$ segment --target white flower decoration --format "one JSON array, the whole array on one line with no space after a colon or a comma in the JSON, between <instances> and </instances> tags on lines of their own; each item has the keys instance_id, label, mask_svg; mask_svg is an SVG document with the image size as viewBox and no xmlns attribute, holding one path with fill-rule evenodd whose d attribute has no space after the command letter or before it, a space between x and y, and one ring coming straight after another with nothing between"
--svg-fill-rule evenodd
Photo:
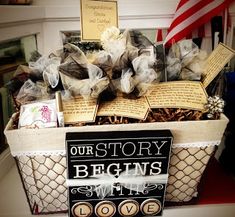
<instances>
[{"instance_id":1,"label":"white flower decoration","mask_svg":"<svg viewBox=\"0 0 235 217\"><path fill-rule=\"evenodd\" d=\"M218 114L222 113L224 108L225 103L223 99L218 96L213 96L215 97L210 97L209 96L208 101L205 107L206 107L207 110L208 108L208 112L207 117L210 119L214 118L215 115Z\"/></svg>"}]
</instances>

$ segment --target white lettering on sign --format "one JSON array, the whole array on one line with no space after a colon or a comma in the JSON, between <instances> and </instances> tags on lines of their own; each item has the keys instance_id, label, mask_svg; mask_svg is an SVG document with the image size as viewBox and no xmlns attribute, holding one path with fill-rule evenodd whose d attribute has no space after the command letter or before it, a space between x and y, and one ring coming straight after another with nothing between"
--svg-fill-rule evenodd
<instances>
[{"instance_id":1,"label":"white lettering on sign","mask_svg":"<svg viewBox=\"0 0 235 217\"><path fill-rule=\"evenodd\" d=\"M94 154L95 157L99 157L101 158L105 157L109 154L111 154L111 157L118 157L117 152L121 153L126 157L130 157L135 155L142 156L162 155L161 150L163 146L168 142L163 140L164 141L151 141L153 142L145 141L140 141L136 143L129 141L128 141L124 143L119 142L115 143L116 142L106 143L102 142L97 144L96 149L97 150L93 150L93 146L91 146L87 149L90 149L82 152L77 152L80 153L84 153L84 155L88 155L86 154L89 153ZM155 148L155 153L151 153L150 149L153 144ZM75 153L74 149L72 153Z\"/></svg>"},{"instance_id":2,"label":"white lettering on sign","mask_svg":"<svg viewBox=\"0 0 235 217\"><path fill-rule=\"evenodd\" d=\"M88 169L87 165L74 165L76 172L76 176L75 174L74 178L84 178L88 176L88 172L87 169Z\"/></svg>"},{"instance_id":3,"label":"white lettering on sign","mask_svg":"<svg viewBox=\"0 0 235 217\"><path fill-rule=\"evenodd\" d=\"M113 163L109 164L106 168L104 164L91 164L91 168L93 169L93 175L90 177L97 177L95 176L105 175L105 173L110 176L120 176L121 172L125 170L125 175L132 175L136 176L139 175L143 176L148 175L146 171L149 171L149 175L157 175L161 173L162 162L160 162L156 161L151 163L149 162L142 162L122 163ZM72 178L85 178L89 176L88 170L89 170L88 166L79 164L81 165L74 165L75 171L76 169L75 176ZM134 169L134 174L133 172Z\"/></svg>"}]
</instances>

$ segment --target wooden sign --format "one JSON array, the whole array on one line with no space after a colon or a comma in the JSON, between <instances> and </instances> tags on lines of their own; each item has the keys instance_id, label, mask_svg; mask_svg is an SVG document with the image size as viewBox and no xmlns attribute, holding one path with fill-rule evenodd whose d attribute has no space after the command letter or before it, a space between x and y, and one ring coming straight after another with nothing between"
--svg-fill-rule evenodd
<instances>
[{"instance_id":1,"label":"wooden sign","mask_svg":"<svg viewBox=\"0 0 235 217\"><path fill-rule=\"evenodd\" d=\"M118 16L117 1L105 0L81 0L81 40L84 41L99 41L100 39L101 34L105 29L110 27L113 26L118 27Z\"/></svg>"},{"instance_id":2,"label":"wooden sign","mask_svg":"<svg viewBox=\"0 0 235 217\"><path fill-rule=\"evenodd\" d=\"M148 130L144 131L124 131L104 132L66 133L67 165L67 180L69 195L69 216L73 216L77 217L84 216L158 216L162 215L166 187L168 176L168 164L172 141L172 133L168 130Z\"/></svg>"}]
</instances>

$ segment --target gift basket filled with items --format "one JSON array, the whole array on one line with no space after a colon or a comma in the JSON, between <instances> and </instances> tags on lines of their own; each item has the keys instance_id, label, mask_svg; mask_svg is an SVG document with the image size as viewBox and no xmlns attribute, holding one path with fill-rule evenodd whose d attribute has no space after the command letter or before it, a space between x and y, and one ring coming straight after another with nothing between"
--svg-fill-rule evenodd
<instances>
[{"instance_id":1,"label":"gift basket filled with items","mask_svg":"<svg viewBox=\"0 0 235 217\"><path fill-rule=\"evenodd\" d=\"M224 101L218 95L211 95L210 84L230 59L224 58L223 63L218 63L214 60L222 53L226 56L233 55L233 51L220 43L210 56L190 40L182 40L173 44L165 54L159 52L155 46L141 33L133 30L125 30L122 34L116 26L107 29L102 33L100 49L87 53L77 46L68 43L63 48L52 53L48 56L42 56L35 51L32 56L28 66L20 66L16 71L14 77L9 85L17 110L6 127L5 132L12 154L16 161L32 214L64 212L68 211L67 198L65 138L66 132L108 132L113 131L170 130L173 136L173 142L170 155L169 172L166 190L165 200L173 202L186 202L197 196L197 187L210 158L221 141L228 120L223 114Z\"/></svg>"}]
</instances>

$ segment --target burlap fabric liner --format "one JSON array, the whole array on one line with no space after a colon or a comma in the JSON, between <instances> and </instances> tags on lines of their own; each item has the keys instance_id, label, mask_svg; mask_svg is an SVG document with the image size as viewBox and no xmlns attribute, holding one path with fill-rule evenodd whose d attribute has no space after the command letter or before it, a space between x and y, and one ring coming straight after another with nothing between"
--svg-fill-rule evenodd
<instances>
[{"instance_id":1,"label":"burlap fabric liner","mask_svg":"<svg viewBox=\"0 0 235 217\"><path fill-rule=\"evenodd\" d=\"M226 126L229 120L223 115L221 115L221 119L217 120L189 121L175 122L162 122L134 124L107 125L95 126L70 127L58 128L36 129L19 129L11 130L12 126L12 118L9 122L4 132L7 138L8 143L10 147L11 153L15 156L26 153L45 154L60 154L64 152L65 136L66 132L91 132L124 131L131 130L129 131L148 130L167 129L171 130L174 138L173 141L173 147L206 147L209 145L218 145L223 135Z\"/></svg>"},{"instance_id":2,"label":"burlap fabric liner","mask_svg":"<svg viewBox=\"0 0 235 217\"><path fill-rule=\"evenodd\" d=\"M208 161L213 152L215 145L219 145L228 121L229 120L222 114L220 120L189 121L185 122L166 122L119 125L90 126L42 129L23 129L11 130L12 126L12 118L9 122L5 130L5 134L13 156L16 156L29 200L32 205L36 203L39 207L39 212L55 212L67 209L67 196L65 179L66 175L65 172L66 168L65 151L65 132L87 132L91 131L95 132L104 131L147 130L170 129L174 137L171 157L169 169L169 176L166 194L166 200L171 201L187 201L197 195L197 186Z\"/></svg>"}]
</instances>

